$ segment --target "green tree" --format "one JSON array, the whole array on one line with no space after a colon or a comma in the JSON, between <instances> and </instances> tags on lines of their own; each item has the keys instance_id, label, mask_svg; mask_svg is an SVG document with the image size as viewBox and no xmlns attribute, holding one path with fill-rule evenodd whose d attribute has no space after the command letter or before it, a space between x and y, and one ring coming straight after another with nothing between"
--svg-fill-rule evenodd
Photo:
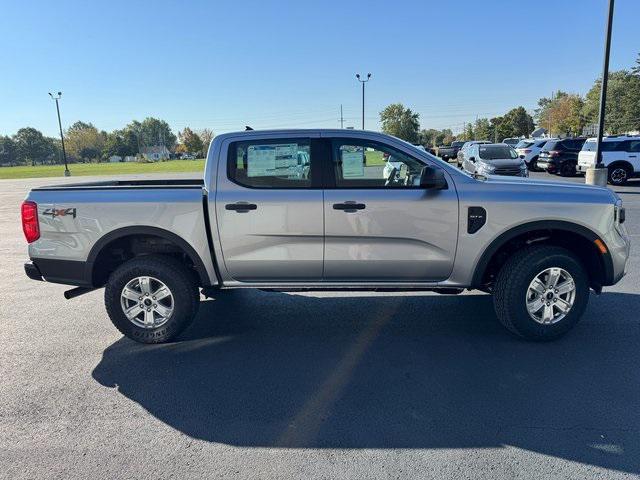
<instances>
[{"instance_id":1,"label":"green tree","mask_svg":"<svg viewBox=\"0 0 640 480\"><path fill-rule=\"evenodd\" d=\"M202 157L206 157L210 144L214 137L214 132L209 129L205 128L197 131L197 133L201 140L203 145L200 153Z\"/></svg>"},{"instance_id":2,"label":"green tree","mask_svg":"<svg viewBox=\"0 0 640 480\"><path fill-rule=\"evenodd\" d=\"M0 164L13 164L18 162L16 144L12 138L8 136L0 136Z\"/></svg>"},{"instance_id":3,"label":"green tree","mask_svg":"<svg viewBox=\"0 0 640 480\"><path fill-rule=\"evenodd\" d=\"M634 66L632 67L631 72L632 74L640 76L640 53L639 53Z\"/></svg>"},{"instance_id":4,"label":"green tree","mask_svg":"<svg viewBox=\"0 0 640 480\"><path fill-rule=\"evenodd\" d=\"M474 130L473 125L472 123L468 123L464 125L464 127L462 133L456 138L461 141L467 141L474 140L475 134Z\"/></svg>"},{"instance_id":5,"label":"green tree","mask_svg":"<svg viewBox=\"0 0 640 480\"><path fill-rule=\"evenodd\" d=\"M586 123L584 112L584 101L580 95L567 93L559 90L552 98L541 98L538 103L539 107L536 111L536 116L538 120L538 125L547 129L550 135L580 135Z\"/></svg>"},{"instance_id":6,"label":"green tree","mask_svg":"<svg viewBox=\"0 0 640 480\"><path fill-rule=\"evenodd\" d=\"M13 140L15 144L17 159L19 163L35 165L51 158L55 155L55 149L50 139L43 136L41 132L31 127L22 128L14 135Z\"/></svg>"},{"instance_id":7,"label":"green tree","mask_svg":"<svg viewBox=\"0 0 640 480\"><path fill-rule=\"evenodd\" d=\"M475 123L473 128L474 134L476 140L486 140L493 139L491 123L490 123L489 119L485 118L478 118Z\"/></svg>"},{"instance_id":8,"label":"green tree","mask_svg":"<svg viewBox=\"0 0 640 480\"><path fill-rule=\"evenodd\" d=\"M640 130L640 75L636 75L624 70L610 72L607 91L607 102L605 116L605 131L611 134L624 133L629 131ZM582 114L587 123L598 123L598 117L601 86L602 82L599 78L587 94L582 110Z\"/></svg>"},{"instance_id":9,"label":"green tree","mask_svg":"<svg viewBox=\"0 0 640 480\"><path fill-rule=\"evenodd\" d=\"M382 125L382 132L389 134L412 143L417 143L419 139L419 114L412 111L399 103L388 105L380 114L380 121Z\"/></svg>"},{"instance_id":10,"label":"green tree","mask_svg":"<svg viewBox=\"0 0 640 480\"><path fill-rule=\"evenodd\" d=\"M509 133L500 139L510 137L520 137L522 136L527 137L535 128L533 119L521 105L511 110L504 115L502 123L504 131Z\"/></svg>"},{"instance_id":11,"label":"green tree","mask_svg":"<svg viewBox=\"0 0 640 480\"><path fill-rule=\"evenodd\" d=\"M105 139L102 152L103 157L106 158L115 155L123 157L135 155L137 152L137 141L134 133L128 130L116 130L105 135Z\"/></svg>"},{"instance_id":12,"label":"green tree","mask_svg":"<svg viewBox=\"0 0 640 480\"><path fill-rule=\"evenodd\" d=\"M78 159L88 160L99 159L103 151L106 133L100 131L92 124L78 121L68 128L65 138L65 144L70 155Z\"/></svg>"},{"instance_id":13,"label":"green tree","mask_svg":"<svg viewBox=\"0 0 640 480\"><path fill-rule=\"evenodd\" d=\"M183 131L179 133L179 137L180 141L185 147L187 152L199 154L202 152L203 147L203 143L199 136L188 127L186 127Z\"/></svg>"},{"instance_id":14,"label":"green tree","mask_svg":"<svg viewBox=\"0 0 640 480\"><path fill-rule=\"evenodd\" d=\"M170 127L166 121L151 117L147 117L141 122L135 120L125 127L135 134L138 143L141 149L147 147L163 145L171 150L176 142L176 136L172 131Z\"/></svg>"}]
</instances>

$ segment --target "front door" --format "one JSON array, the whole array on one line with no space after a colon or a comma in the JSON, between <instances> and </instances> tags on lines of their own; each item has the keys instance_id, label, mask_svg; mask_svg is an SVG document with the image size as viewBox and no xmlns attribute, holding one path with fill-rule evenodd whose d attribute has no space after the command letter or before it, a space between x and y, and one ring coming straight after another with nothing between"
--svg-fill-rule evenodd
<instances>
[{"instance_id":1,"label":"front door","mask_svg":"<svg viewBox=\"0 0 640 480\"><path fill-rule=\"evenodd\" d=\"M324 193L325 245L324 279L328 281L364 281L369 282L422 281L427 282L447 279L452 271L458 235L458 198L452 183L447 190L426 190L419 186L420 174L425 163L405 152L382 143L350 138L332 139L332 159L328 175L332 184L327 186Z\"/></svg>"},{"instance_id":2,"label":"front door","mask_svg":"<svg viewBox=\"0 0 640 480\"><path fill-rule=\"evenodd\" d=\"M318 155L313 145L318 141L308 137L255 139L255 135L246 140L232 141L228 143L226 156L220 160L219 171L228 173L218 175L216 194L216 211L222 255L221 267L232 280L243 282L288 282L321 280L323 264L323 202Z\"/></svg>"}]
</instances>

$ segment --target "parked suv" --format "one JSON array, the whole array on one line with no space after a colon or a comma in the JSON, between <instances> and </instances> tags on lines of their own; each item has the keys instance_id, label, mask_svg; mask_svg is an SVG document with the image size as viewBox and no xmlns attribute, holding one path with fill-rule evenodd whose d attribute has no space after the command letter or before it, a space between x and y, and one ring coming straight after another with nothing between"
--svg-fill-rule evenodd
<instances>
[{"instance_id":1,"label":"parked suv","mask_svg":"<svg viewBox=\"0 0 640 480\"><path fill-rule=\"evenodd\" d=\"M602 153L602 160L603 164L608 170L608 182L613 185L622 185L626 183L628 179L640 175L640 136L612 136L603 138ZM589 138L584 144L578 158L578 171L584 172L595 164L596 158L597 138Z\"/></svg>"},{"instance_id":2,"label":"parked suv","mask_svg":"<svg viewBox=\"0 0 640 480\"><path fill-rule=\"evenodd\" d=\"M457 154L457 161L458 167L462 168L462 166L468 150L471 146L479 144L489 144L493 142L483 140L477 141L473 141L468 141L464 143L460 149Z\"/></svg>"},{"instance_id":3,"label":"parked suv","mask_svg":"<svg viewBox=\"0 0 640 480\"><path fill-rule=\"evenodd\" d=\"M551 140L546 142L539 154L537 166L551 173L559 174L562 176L570 176L575 175L578 159L578 155L582 147L586 140L585 138L564 138L566 139Z\"/></svg>"},{"instance_id":4,"label":"parked suv","mask_svg":"<svg viewBox=\"0 0 640 480\"><path fill-rule=\"evenodd\" d=\"M528 176L528 171L525 163L508 144L502 143L500 144L481 144L473 145L469 148L465 159L463 163L463 169L469 173L477 173L485 176L491 175L519 176L524 177Z\"/></svg>"},{"instance_id":5,"label":"parked suv","mask_svg":"<svg viewBox=\"0 0 640 480\"><path fill-rule=\"evenodd\" d=\"M553 140L558 140L555 138L547 138L543 139L526 139L522 140L514 147L516 151L525 162L529 171L541 171L537 164L539 153L547 142Z\"/></svg>"}]
</instances>

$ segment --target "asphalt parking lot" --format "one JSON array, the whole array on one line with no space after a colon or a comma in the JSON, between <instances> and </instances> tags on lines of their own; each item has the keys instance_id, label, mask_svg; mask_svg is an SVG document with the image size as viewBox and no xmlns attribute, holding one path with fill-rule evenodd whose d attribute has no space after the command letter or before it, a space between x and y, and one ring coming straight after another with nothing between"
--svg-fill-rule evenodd
<instances>
[{"instance_id":1,"label":"asphalt parking lot","mask_svg":"<svg viewBox=\"0 0 640 480\"><path fill-rule=\"evenodd\" d=\"M634 241L628 276L599 296L593 295L583 320L567 337L550 344L525 343L510 336L495 321L490 296L472 293L454 297L431 294L333 293L291 294L245 291L227 292L215 300L202 301L197 321L176 344L143 346L123 338L107 319L100 290L69 301L62 297L65 286L29 281L21 269L27 253L19 221L19 204L30 187L51 183L51 179L0 181L0 478L219 478L637 478L640 473L640 303L640 180L618 189L627 207L627 227Z\"/></svg>"}]
</instances>

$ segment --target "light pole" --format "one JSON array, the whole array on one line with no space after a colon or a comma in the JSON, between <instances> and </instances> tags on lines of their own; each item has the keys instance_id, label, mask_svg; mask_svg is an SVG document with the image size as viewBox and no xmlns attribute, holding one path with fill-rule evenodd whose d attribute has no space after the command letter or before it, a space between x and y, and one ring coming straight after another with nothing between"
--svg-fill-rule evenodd
<instances>
[{"instance_id":1,"label":"light pole","mask_svg":"<svg viewBox=\"0 0 640 480\"><path fill-rule=\"evenodd\" d=\"M62 92L57 92L57 95L54 96L50 91L49 93L50 97L55 101L56 105L61 141L63 157L65 168L64 175L68 177L71 173L68 168L63 132L61 124L61 121L59 105L59 99L61 98Z\"/></svg>"},{"instance_id":2,"label":"light pole","mask_svg":"<svg viewBox=\"0 0 640 480\"><path fill-rule=\"evenodd\" d=\"M371 73L368 73L366 79L361 79L360 74L356 74L356 77L358 80L362 85L362 128L364 131L365 109L365 85L369 80L371 76Z\"/></svg>"},{"instance_id":3,"label":"light pole","mask_svg":"<svg viewBox=\"0 0 640 480\"><path fill-rule=\"evenodd\" d=\"M586 183L605 186L607 182L607 171L602 164L602 141L604 130L606 107L606 100L608 80L611 37L613 20L614 6L614 0L609 0L609 4L606 31L604 60L601 87L597 141L596 148L596 163L594 167L587 170L586 177Z\"/></svg>"}]
</instances>

